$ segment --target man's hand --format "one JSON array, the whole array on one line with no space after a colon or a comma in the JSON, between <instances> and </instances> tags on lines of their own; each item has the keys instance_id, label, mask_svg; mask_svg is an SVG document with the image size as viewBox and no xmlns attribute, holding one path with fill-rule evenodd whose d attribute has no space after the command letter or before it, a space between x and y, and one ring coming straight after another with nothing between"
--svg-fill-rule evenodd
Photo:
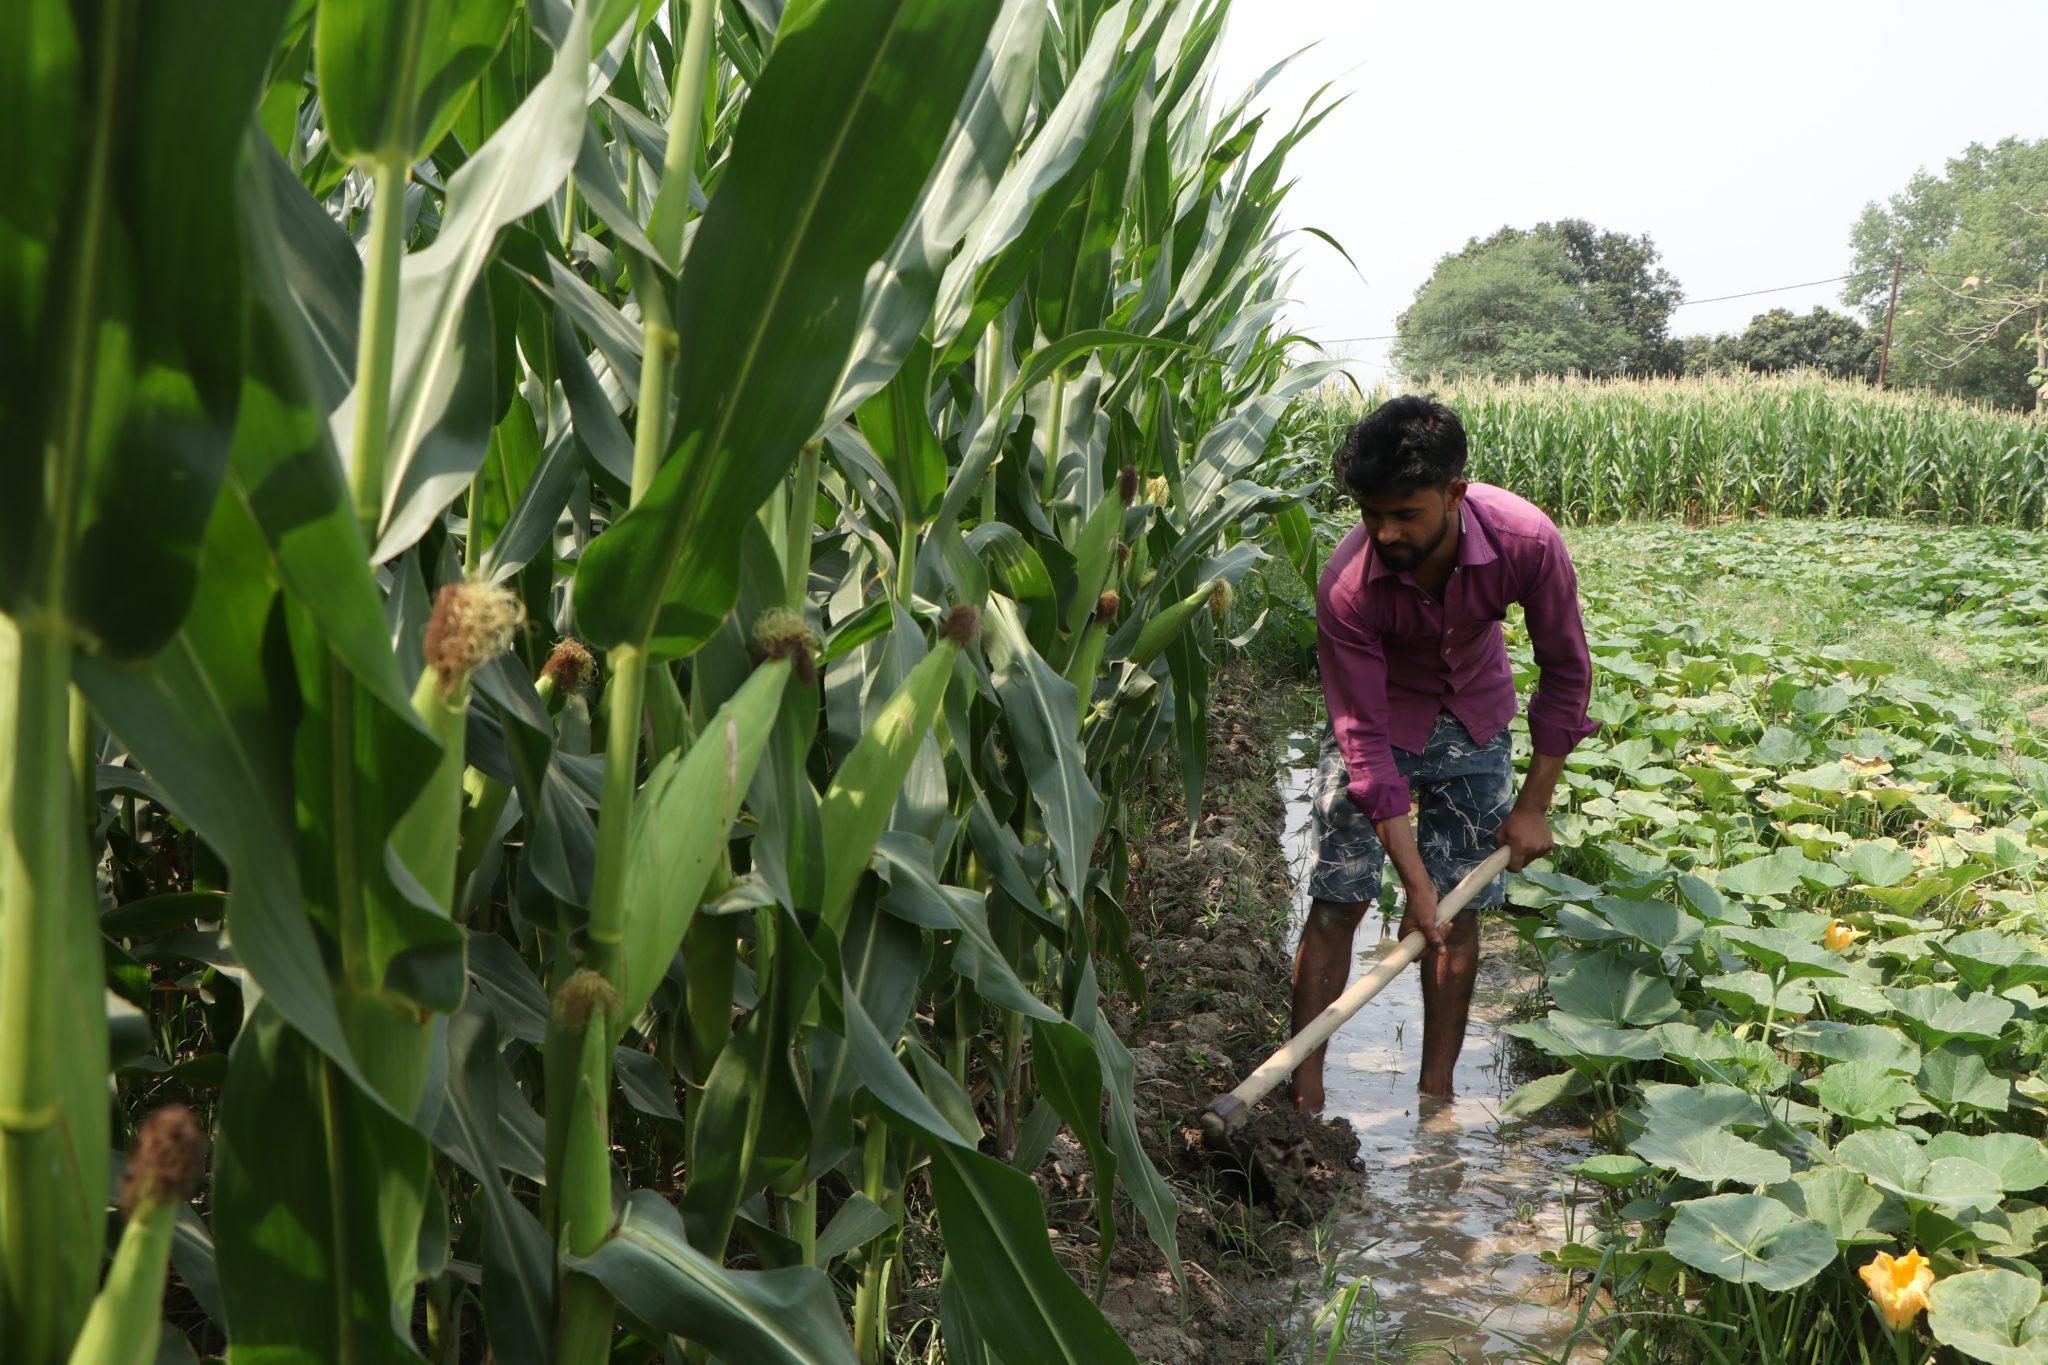
<instances>
[{"instance_id":1,"label":"man's hand","mask_svg":"<svg viewBox=\"0 0 2048 1365\"><path fill-rule=\"evenodd\" d=\"M1404 913L1397 936L1404 939L1410 932L1421 932L1431 951L1444 947L1444 936L1438 915L1438 895L1433 885L1424 876L1420 889L1413 883L1404 883L1406 892Z\"/></svg>"},{"instance_id":2,"label":"man's hand","mask_svg":"<svg viewBox=\"0 0 2048 1365\"><path fill-rule=\"evenodd\" d=\"M1564 755L1532 754L1522 788L1510 813L1496 832L1495 844L1511 849L1509 870L1520 873L1528 863L1547 855L1555 844L1546 814L1565 766Z\"/></svg>"},{"instance_id":3,"label":"man's hand","mask_svg":"<svg viewBox=\"0 0 2048 1365\"><path fill-rule=\"evenodd\" d=\"M1421 857L1412 825L1405 813L1399 817L1375 822L1375 829L1387 857L1402 882L1406 907L1399 931L1401 938L1412 932L1422 932L1431 950L1443 947L1444 937L1438 922L1438 894Z\"/></svg>"},{"instance_id":4,"label":"man's hand","mask_svg":"<svg viewBox=\"0 0 2048 1365\"><path fill-rule=\"evenodd\" d=\"M1496 832L1496 845L1508 847L1511 851L1509 870L1519 872L1529 863L1546 855L1554 846L1554 838L1546 815L1542 810L1525 808L1517 805Z\"/></svg>"}]
</instances>

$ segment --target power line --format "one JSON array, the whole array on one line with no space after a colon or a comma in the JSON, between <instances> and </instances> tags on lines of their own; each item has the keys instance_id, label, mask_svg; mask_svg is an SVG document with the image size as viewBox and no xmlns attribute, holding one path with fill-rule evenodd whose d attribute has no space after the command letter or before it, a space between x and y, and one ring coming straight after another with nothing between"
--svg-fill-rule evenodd
<instances>
[{"instance_id":1,"label":"power line","mask_svg":"<svg viewBox=\"0 0 2048 1365\"><path fill-rule=\"evenodd\" d=\"M1678 308L1700 304L1725 301L1773 293L1789 291L1842 281L1873 273L1882 274L1883 270L1854 272L1825 279L1707 298L1683 300L1674 306L1674 311Z\"/></svg>"},{"instance_id":2,"label":"power line","mask_svg":"<svg viewBox=\"0 0 2048 1365\"><path fill-rule=\"evenodd\" d=\"M1696 299L1685 299L1673 305L1672 311L1685 307L1790 291L1839 282L1888 271L1888 266L1882 271L1857 271L1823 279ZM1390 341L1407 337L1431 335L1458 335L1495 330L1497 323L1464 327L1424 329L1391 334L1318 339L1325 345L1375 341Z\"/></svg>"}]
</instances>

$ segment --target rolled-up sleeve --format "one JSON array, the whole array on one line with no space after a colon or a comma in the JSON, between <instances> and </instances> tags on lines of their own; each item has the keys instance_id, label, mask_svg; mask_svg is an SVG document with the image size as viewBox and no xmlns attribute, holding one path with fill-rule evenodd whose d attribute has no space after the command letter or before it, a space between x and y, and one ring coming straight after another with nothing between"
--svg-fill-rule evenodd
<instances>
[{"instance_id":1,"label":"rolled-up sleeve","mask_svg":"<svg viewBox=\"0 0 2048 1365\"><path fill-rule=\"evenodd\" d=\"M1579 742L1600 729L1587 715L1591 697L1592 668L1578 597L1576 573L1561 535L1552 526L1535 574L1522 599L1526 624L1540 675L1527 710L1532 745L1536 753L1558 756L1569 754Z\"/></svg>"},{"instance_id":2,"label":"rolled-up sleeve","mask_svg":"<svg viewBox=\"0 0 2048 1365\"><path fill-rule=\"evenodd\" d=\"M1348 794L1357 807L1374 821L1396 818L1408 812L1411 800L1408 784L1394 762L1387 724L1386 661L1379 637L1332 608L1327 593L1318 593L1317 650L1326 705L1349 775Z\"/></svg>"}]
</instances>

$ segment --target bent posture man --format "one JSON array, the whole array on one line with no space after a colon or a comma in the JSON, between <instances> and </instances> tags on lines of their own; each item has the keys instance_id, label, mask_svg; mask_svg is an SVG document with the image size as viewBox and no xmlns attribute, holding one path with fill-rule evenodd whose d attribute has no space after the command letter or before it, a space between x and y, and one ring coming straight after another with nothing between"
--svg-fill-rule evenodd
<instances>
[{"instance_id":1,"label":"bent posture man","mask_svg":"<svg viewBox=\"0 0 2048 1365\"><path fill-rule=\"evenodd\" d=\"M1477 973L1478 914L1460 916L1447 931L1437 924L1437 899L1502 843L1515 870L1552 848L1547 810L1570 748L1596 728L1587 718L1591 673L1572 566L1558 529L1538 508L1507 490L1463 480L1467 440L1458 416L1440 402L1407 394L1383 405L1349 430L1333 461L1336 482L1359 502L1363 521L1341 542L1323 571L1318 594L1318 655L1329 717L1311 800L1315 861L1310 880L1311 906L1296 960L1291 1014L1297 1032L1341 992L1348 974L1354 930L1380 892L1383 863L1391 859L1407 897L1400 933L1419 930L1430 944L1421 961L1424 1011L1420 1091L1448 1097ZM1541 677L1528 709L1533 755L1519 796L1511 803L1509 724L1518 704L1500 625L1510 603L1521 602ZM1323 1106L1323 1049L1319 1049L1292 1077L1296 1108L1315 1113ZM1473 897L1474 908L1503 903L1504 876Z\"/></svg>"}]
</instances>

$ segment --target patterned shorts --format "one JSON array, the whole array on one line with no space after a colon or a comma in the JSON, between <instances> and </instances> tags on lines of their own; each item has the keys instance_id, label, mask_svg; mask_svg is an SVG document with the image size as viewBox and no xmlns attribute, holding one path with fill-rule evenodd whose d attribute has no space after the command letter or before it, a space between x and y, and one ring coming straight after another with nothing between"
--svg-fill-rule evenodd
<instances>
[{"instance_id":1,"label":"patterned shorts","mask_svg":"<svg viewBox=\"0 0 2048 1365\"><path fill-rule=\"evenodd\" d=\"M1440 712L1421 755L1395 747L1392 752L1399 771L1410 780L1416 803L1416 828L1422 860L1439 892L1448 891L1495 848L1494 834L1511 810L1511 737L1507 727L1484 745L1474 742L1462 724L1448 712ZM1370 820L1348 796L1349 773L1331 727L1326 724L1317 771L1310 788L1314 859L1308 886L1313 899L1355 905L1379 899L1385 854ZM1473 907L1499 906L1505 900L1504 875L1476 894Z\"/></svg>"}]
</instances>

